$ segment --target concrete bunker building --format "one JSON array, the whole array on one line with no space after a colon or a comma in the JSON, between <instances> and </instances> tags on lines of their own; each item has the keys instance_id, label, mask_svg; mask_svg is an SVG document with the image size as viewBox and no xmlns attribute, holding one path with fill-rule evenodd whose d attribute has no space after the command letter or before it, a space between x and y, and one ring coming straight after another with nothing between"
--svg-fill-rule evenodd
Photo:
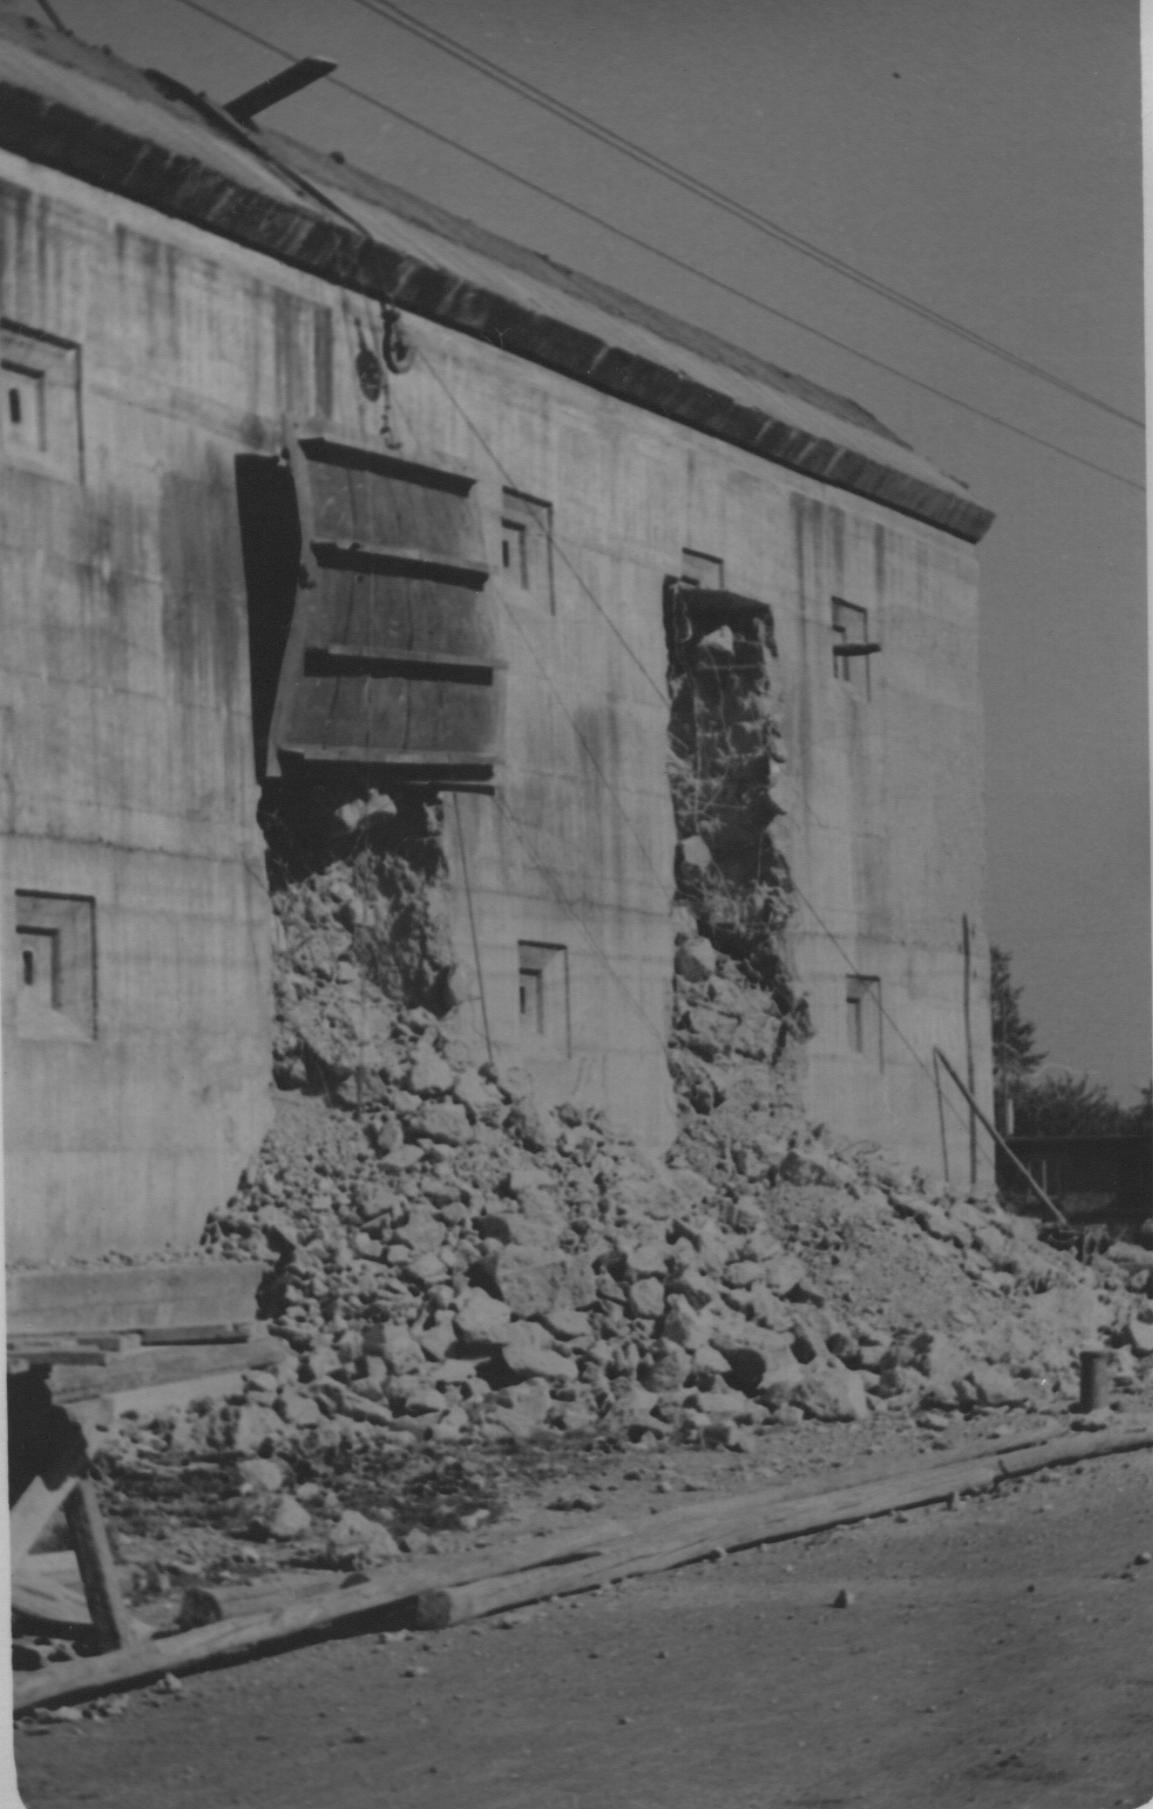
<instances>
[{"instance_id":1,"label":"concrete bunker building","mask_svg":"<svg viewBox=\"0 0 1153 1809\"><path fill-rule=\"evenodd\" d=\"M445 796L445 843L464 1003L499 1055L530 1065L545 1096L595 1102L656 1149L674 1130L666 1050L679 836L670 781L670 705L680 655L710 638L718 661L755 648L774 719L752 780L774 799L771 845L796 884L788 957L813 1021L800 1076L808 1110L842 1134L875 1140L930 1168L967 1162L965 1126L938 1111L929 1058L939 1044L989 1101L976 545L993 517L857 405L534 254L29 20L0 22L2 802L3 1021L8 1249L21 1262L189 1247L254 1152L269 1121L271 919L257 811L260 785L340 770Z\"/></svg>"}]
</instances>

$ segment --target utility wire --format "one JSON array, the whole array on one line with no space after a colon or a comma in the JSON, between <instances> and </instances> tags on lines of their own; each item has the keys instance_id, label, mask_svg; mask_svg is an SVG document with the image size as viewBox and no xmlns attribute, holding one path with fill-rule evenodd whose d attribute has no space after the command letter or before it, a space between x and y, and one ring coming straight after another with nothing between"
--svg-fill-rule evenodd
<instances>
[{"instance_id":1,"label":"utility wire","mask_svg":"<svg viewBox=\"0 0 1153 1809\"><path fill-rule=\"evenodd\" d=\"M687 191L715 205L767 237L785 245L860 286L1028 374L1135 427L1144 428L1143 419L1130 414L884 282L771 219L530 82L436 28L416 18L388 0L350 0L354 6L389 21L465 65Z\"/></svg>"},{"instance_id":2,"label":"utility wire","mask_svg":"<svg viewBox=\"0 0 1153 1809\"><path fill-rule=\"evenodd\" d=\"M590 944L636 1011L654 1033L658 1029L641 1006L623 986L610 959L592 934L580 913L564 895L556 881L529 843L521 827L497 796L498 808L520 841L531 861L546 880L558 902L578 922ZM573 566L569 566L582 589L613 629L628 654L657 695L665 702L665 689L657 683L639 655L612 621L610 616ZM790 887L845 964L846 973L855 972L855 961L790 874ZM656 872L655 865L639 837L617 789L596 761L596 770L652 871ZM936 1087L936 1075L882 1002L878 1001L880 1015L908 1050L917 1064ZM428 360L427 366L474 433L495 460L496 455L475 424L452 395L448 386ZM178 0L179 4L185 5L226 25L231 24L198 0ZM961 1124L967 1128L967 1121L953 1103L949 1102L950 1109ZM263 46L282 56L287 54L264 39L255 39ZM797 828L796 821L788 811L783 811L784 818ZM256 35L237 27L230 27L248 38ZM807 800L801 798L802 807L808 812ZM368 0L353 0L357 4L368 4ZM550 687L559 695L550 678ZM499 468L503 471L500 461L496 460Z\"/></svg>"},{"instance_id":3,"label":"utility wire","mask_svg":"<svg viewBox=\"0 0 1153 1809\"><path fill-rule=\"evenodd\" d=\"M569 212L639 250L737 300L923 392L1037 446L1143 494L1145 485L915 376L706 271L541 184L349 82L332 75L327 84ZM175 0L180 4L290 62L293 56L267 38L235 23L200 0Z\"/></svg>"}]
</instances>

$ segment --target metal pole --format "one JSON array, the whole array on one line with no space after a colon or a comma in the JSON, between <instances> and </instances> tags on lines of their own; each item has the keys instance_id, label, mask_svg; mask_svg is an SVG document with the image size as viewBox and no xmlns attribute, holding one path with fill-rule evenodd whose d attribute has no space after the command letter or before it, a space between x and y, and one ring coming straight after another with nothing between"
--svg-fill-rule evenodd
<instances>
[{"instance_id":1,"label":"metal pole","mask_svg":"<svg viewBox=\"0 0 1153 1809\"><path fill-rule=\"evenodd\" d=\"M960 1090L981 1123L1005 1154L1013 1167L1020 1175L1030 1190L1060 1224L1068 1223L1065 1216L1008 1145L995 1126L986 1116L948 1059L940 1049L935 1049L934 1053Z\"/></svg>"},{"instance_id":2,"label":"metal pole","mask_svg":"<svg viewBox=\"0 0 1153 1809\"><path fill-rule=\"evenodd\" d=\"M963 1007L968 1093L970 1102L969 1143L970 1186L975 1186L977 1181L978 1153L977 1148L977 1124L973 1100L976 1089L976 1077L972 1027L971 1002L971 931L967 913L962 917L964 971L963 994Z\"/></svg>"}]
</instances>

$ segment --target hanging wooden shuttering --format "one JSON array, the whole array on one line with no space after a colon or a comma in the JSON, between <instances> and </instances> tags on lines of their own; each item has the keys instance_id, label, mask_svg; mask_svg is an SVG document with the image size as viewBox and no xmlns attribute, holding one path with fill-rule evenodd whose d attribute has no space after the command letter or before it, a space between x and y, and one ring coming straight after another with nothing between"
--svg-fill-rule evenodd
<instances>
[{"instance_id":1,"label":"hanging wooden shuttering","mask_svg":"<svg viewBox=\"0 0 1153 1809\"><path fill-rule=\"evenodd\" d=\"M481 527L472 477L320 434L293 439L289 453L301 533L300 567L294 608L282 659L268 741L266 771L276 777L298 762L343 764L466 788L490 782L498 752L503 663L496 658Z\"/></svg>"}]
</instances>

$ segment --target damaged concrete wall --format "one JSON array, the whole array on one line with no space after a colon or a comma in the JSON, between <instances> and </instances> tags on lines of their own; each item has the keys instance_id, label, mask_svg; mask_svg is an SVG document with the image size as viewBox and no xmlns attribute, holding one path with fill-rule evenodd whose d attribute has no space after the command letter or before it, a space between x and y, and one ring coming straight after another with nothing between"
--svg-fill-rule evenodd
<instances>
[{"instance_id":1,"label":"damaged concrete wall","mask_svg":"<svg viewBox=\"0 0 1153 1809\"><path fill-rule=\"evenodd\" d=\"M377 306L146 209L4 158L14 241L6 263L4 315L71 348L79 362L83 481L25 469L4 535L24 574L5 681L6 739L23 739L8 800L8 912L17 888L96 898L101 969L98 1038L53 1046L18 1034L18 977L9 966L5 994L10 1178L27 1197L15 1248L40 1253L63 1226L93 1247L182 1241L231 1183L263 1126L268 1059L268 910L257 816L235 460L277 458L289 419L317 422L405 457L474 473L507 686L503 754L494 794L449 794L441 825L454 979L453 1032L531 1072L541 1098L601 1107L651 1149L668 1146L676 1121L667 1061L677 828L667 767L674 714L663 607L667 584L703 556L722 588L768 606L778 651L772 683L774 789L766 847L774 862L766 922L784 915L778 862L797 882L785 967L815 1029L803 1065L810 1112L939 1168L936 1105L920 1065L936 1042L961 1057L960 913L979 919L982 878L974 559L958 541L431 322L407 322L416 362L376 387L364 384L363 349L381 340ZM879 982L884 1011L907 1036L855 1049L845 990L850 975ZM834 662L835 598L864 613L883 650L848 670ZM979 974L972 1008L982 1091L988 1088ZM46 1097L68 1098L67 1133L41 1109Z\"/></svg>"}]
</instances>

